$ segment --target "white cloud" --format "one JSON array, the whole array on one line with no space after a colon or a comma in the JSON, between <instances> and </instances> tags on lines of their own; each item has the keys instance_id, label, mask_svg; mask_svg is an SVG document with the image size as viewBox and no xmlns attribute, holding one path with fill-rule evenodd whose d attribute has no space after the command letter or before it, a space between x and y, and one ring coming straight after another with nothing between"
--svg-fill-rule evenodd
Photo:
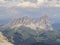
<instances>
[{"instance_id":1,"label":"white cloud","mask_svg":"<svg viewBox=\"0 0 60 45\"><path fill-rule=\"evenodd\" d=\"M25 1L27 2L18 3L17 6L24 7L36 8L40 7L43 3L43 0L37 0L37 2L33 3L34 2Z\"/></svg>"},{"instance_id":2,"label":"white cloud","mask_svg":"<svg viewBox=\"0 0 60 45\"><path fill-rule=\"evenodd\" d=\"M44 6L53 7L60 7L60 0L59 1L57 0L50 0L52 1L45 0L47 1L43 4L47 4Z\"/></svg>"},{"instance_id":3,"label":"white cloud","mask_svg":"<svg viewBox=\"0 0 60 45\"><path fill-rule=\"evenodd\" d=\"M37 4L41 4L40 5L45 2L44 1L44 0L37 0Z\"/></svg>"},{"instance_id":4,"label":"white cloud","mask_svg":"<svg viewBox=\"0 0 60 45\"><path fill-rule=\"evenodd\" d=\"M34 3L30 2L21 2L23 3L18 3L17 6L20 7L27 7L36 8L38 6Z\"/></svg>"},{"instance_id":5,"label":"white cloud","mask_svg":"<svg viewBox=\"0 0 60 45\"><path fill-rule=\"evenodd\" d=\"M5 0L0 0L0 5L5 3Z\"/></svg>"},{"instance_id":6,"label":"white cloud","mask_svg":"<svg viewBox=\"0 0 60 45\"><path fill-rule=\"evenodd\" d=\"M46 6L51 7L60 7L60 1L58 4L56 0L48 1L49 0L44 1L46 0L36 0L36 2L27 1L21 0L16 0L18 1L14 0L10 1L9 0L5 1L6 0L0 0L0 6L3 6L8 8L11 7L15 6L25 8L41 8L39 7L44 6L48 7Z\"/></svg>"},{"instance_id":7,"label":"white cloud","mask_svg":"<svg viewBox=\"0 0 60 45\"><path fill-rule=\"evenodd\" d=\"M15 0L10 1L0 0L0 2L2 2L2 4L0 4L0 6L11 7L16 6L26 8L26 7L31 8L38 8L40 5L41 7L41 5L43 2L43 0L37 0L37 2L33 2L21 0L19 1L20 0L15 1ZM4 2L4 3L3 4L3 2Z\"/></svg>"},{"instance_id":8,"label":"white cloud","mask_svg":"<svg viewBox=\"0 0 60 45\"><path fill-rule=\"evenodd\" d=\"M0 0L0 2L6 2L4 0Z\"/></svg>"}]
</instances>

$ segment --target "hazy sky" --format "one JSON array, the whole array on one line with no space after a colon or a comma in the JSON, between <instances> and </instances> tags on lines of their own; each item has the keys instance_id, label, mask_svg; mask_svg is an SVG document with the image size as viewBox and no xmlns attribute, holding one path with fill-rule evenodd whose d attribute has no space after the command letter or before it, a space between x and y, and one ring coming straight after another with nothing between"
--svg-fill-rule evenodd
<instances>
[{"instance_id":1,"label":"hazy sky","mask_svg":"<svg viewBox=\"0 0 60 45\"><path fill-rule=\"evenodd\" d=\"M41 16L39 15L43 15L46 14L50 16L51 18L59 21L60 17L60 0L0 0L0 20L8 18L14 18L23 16L27 16L26 15L30 17L35 17L36 18Z\"/></svg>"}]
</instances>

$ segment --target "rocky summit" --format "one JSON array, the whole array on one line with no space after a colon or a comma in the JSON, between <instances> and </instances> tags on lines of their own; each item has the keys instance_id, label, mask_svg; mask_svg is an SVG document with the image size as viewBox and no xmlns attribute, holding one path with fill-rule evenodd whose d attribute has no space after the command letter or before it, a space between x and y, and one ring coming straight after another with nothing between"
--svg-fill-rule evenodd
<instances>
[{"instance_id":1,"label":"rocky summit","mask_svg":"<svg viewBox=\"0 0 60 45\"><path fill-rule=\"evenodd\" d=\"M47 16L49 15L45 15L41 16L38 20L39 21L34 20L34 18L32 18L32 19L27 16L25 16L21 18L14 19L7 24L2 27L11 28L16 28L22 26L28 27L32 29L36 29L34 30L38 29L49 30L53 30L51 22L51 19Z\"/></svg>"}]
</instances>

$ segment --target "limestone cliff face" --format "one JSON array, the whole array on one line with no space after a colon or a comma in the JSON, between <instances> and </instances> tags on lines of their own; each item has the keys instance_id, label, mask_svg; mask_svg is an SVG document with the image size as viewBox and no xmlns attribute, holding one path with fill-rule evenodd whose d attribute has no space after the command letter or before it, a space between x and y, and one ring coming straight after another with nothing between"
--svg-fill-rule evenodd
<instances>
[{"instance_id":1,"label":"limestone cliff face","mask_svg":"<svg viewBox=\"0 0 60 45\"><path fill-rule=\"evenodd\" d=\"M5 38L1 32L0 33L0 45L14 45L12 44L8 41L6 37Z\"/></svg>"},{"instance_id":2,"label":"limestone cliff face","mask_svg":"<svg viewBox=\"0 0 60 45\"><path fill-rule=\"evenodd\" d=\"M42 29L53 30L51 23L51 22L50 18L46 15L42 16L38 19L38 21L33 20L35 19L30 19L30 18L26 16L24 17L12 20L12 21L5 25L5 27L13 28L17 27L15 28L22 26L30 27L31 28L36 30L37 28Z\"/></svg>"}]
</instances>

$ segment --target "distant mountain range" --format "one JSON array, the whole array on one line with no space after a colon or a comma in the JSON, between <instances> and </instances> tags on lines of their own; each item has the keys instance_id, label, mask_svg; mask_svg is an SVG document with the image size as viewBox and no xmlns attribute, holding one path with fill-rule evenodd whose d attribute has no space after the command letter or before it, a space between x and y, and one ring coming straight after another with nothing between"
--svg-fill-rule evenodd
<instances>
[{"instance_id":1,"label":"distant mountain range","mask_svg":"<svg viewBox=\"0 0 60 45\"><path fill-rule=\"evenodd\" d=\"M28 18L30 17L26 16L19 18L16 19L16 18L10 21L6 24L4 25L0 25L0 32L5 36L3 37L7 37L5 38L11 43L9 44L18 45L60 45L60 31L56 30L56 26L57 26L59 25L55 25L51 24L51 19L48 17L50 16L44 15L40 17L37 21L33 18ZM4 38L2 41L5 40ZM1 36L1 35L0 34L0 36ZM1 37L1 39L2 39L2 38Z\"/></svg>"}]
</instances>

